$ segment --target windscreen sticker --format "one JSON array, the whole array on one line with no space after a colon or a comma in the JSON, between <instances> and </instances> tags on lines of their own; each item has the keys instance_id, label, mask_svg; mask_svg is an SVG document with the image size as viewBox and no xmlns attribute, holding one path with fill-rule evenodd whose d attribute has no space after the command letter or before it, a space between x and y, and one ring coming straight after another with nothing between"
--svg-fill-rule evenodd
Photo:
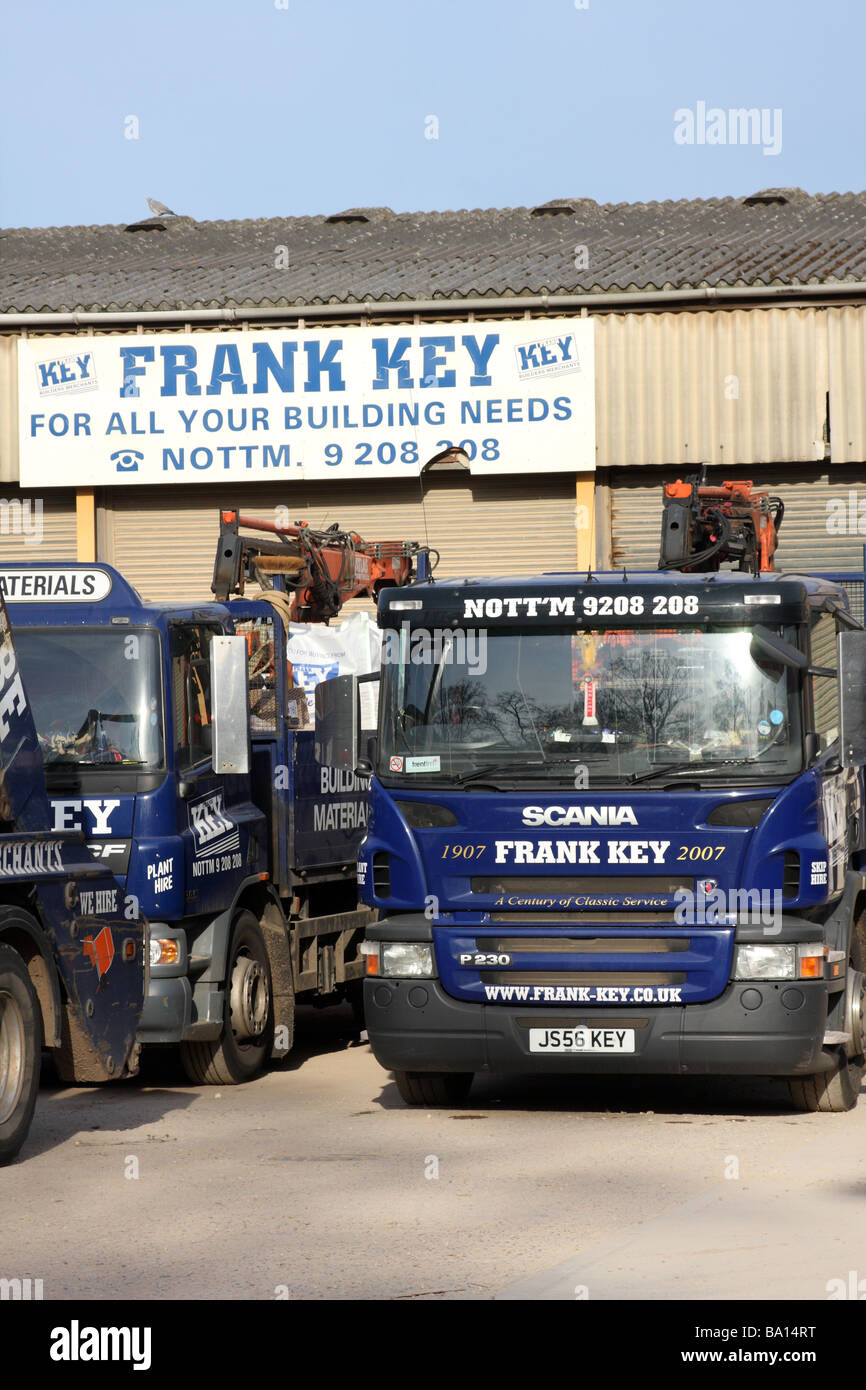
<instances>
[{"instance_id":1,"label":"windscreen sticker","mask_svg":"<svg viewBox=\"0 0 866 1390\"><path fill-rule=\"evenodd\" d=\"M407 756L405 760L405 770L407 773L412 772L439 772L441 764L441 759L439 755L430 755L426 756ZM395 759L391 759L392 765Z\"/></svg>"},{"instance_id":2,"label":"windscreen sticker","mask_svg":"<svg viewBox=\"0 0 866 1390\"><path fill-rule=\"evenodd\" d=\"M784 712L780 709L776 708L771 710L769 716L770 722L774 725L778 726L784 721Z\"/></svg>"},{"instance_id":3,"label":"windscreen sticker","mask_svg":"<svg viewBox=\"0 0 866 1390\"><path fill-rule=\"evenodd\" d=\"M389 764L389 770L392 772L402 772L403 768L404 760L402 756L394 755L390 757Z\"/></svg>"}]
</instances>

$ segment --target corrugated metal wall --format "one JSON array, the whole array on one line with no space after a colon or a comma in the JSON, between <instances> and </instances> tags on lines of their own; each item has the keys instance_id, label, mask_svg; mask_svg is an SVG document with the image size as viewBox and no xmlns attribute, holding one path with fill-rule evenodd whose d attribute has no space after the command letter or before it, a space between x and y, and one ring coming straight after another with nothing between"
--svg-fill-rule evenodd
<instances>
[{"instance_id":1,"label":"corrugated metal wall","mask_svg":"<svg viewBox=\"0 0 866 1390\"><path fill-rule=\"evenodd\" d=\"M750 470L747 475L757 485L781 497L786 506L775 561L777 569L806 571L863 570L863 549L866 542L866 466L846 468L804 467L794 474L773 467ZM615 470L610 476L612 559L614 567L657 569L660 545L663 483L674 480L670 470L656 470L639 476ZM857 500L863 499L862 532L857 507ZM845 532L837 534L840 518ZM717 475L707 481L719 482ZM852 510L851 493L855 494Z\"/></svg>"},{"instance_id":2,"label":"corrugated metal wall","mask_svg":"<svg viewBox=\"0 0 866 1390\"><path fill-rule=\"evenodd\" d=\"M822 458L826 389L826 359L820 315L813 309L772 309L599 316L596 322L596 369L597 463L598 467L715 464L731 467L762 462L803 462Z\"/></svg>"},{"instance_id":3,"label":"corrugated metal wall","mask_svg":"<svg viewBox=\"0 0 866 1390\"><path fill-rule=\"evenodd\" d=\"M116 565L147 599L188 599L209 596L220 506L237 506L243 511L273 520L276 507L288 507L289 520L303 520L319 528L337 522L369 539L425 540L442 554L437 576L532 572L574 567L576 552L574 475L543 474L532 478L472 478L464 472L431 474L425 492L426 530L417 481L395 485L388 482L313 484L250 484L236 491L208 486L116 489L106 501L104 558Z\"/></svg>"},{"instance_id":4,"label":"corrugated metal wall","mask_svg":"<svg viewBox=\"0 0 866 1390\"><path fill-rule=\"evenodd\" d=\"M40 494L20 490L16 483L1 481L0 486L0 563L76 560L76 507L75 494L66 490L45 490Z\"/></svg>"},{"instance_id":5,"label":"corrugated metal wall","mask_svg":"<svg viewBox=\"0 0 866 1390\"><path fill-rule=\"evenodd\" d=\"M866 460L866 309L852 306L826 311L828 342L831 450L832 461L841 463Z\"/></svg>"},{"instance_id":6,"label":"corrugated metal wall","mask_svg":"<svg viewBox=\"0 0 866 1390\"><path fill-rule=\"evenodd\" d=\"M0 482L17 481L19 476L18 453L17 337L0 337Z\"/></svg>"}]
</instances>

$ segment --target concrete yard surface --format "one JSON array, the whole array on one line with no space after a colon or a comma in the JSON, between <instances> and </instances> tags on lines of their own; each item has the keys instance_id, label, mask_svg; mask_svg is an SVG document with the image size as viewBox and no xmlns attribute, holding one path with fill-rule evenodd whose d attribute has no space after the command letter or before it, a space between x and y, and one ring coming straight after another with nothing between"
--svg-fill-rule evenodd
<instances>
[{"instance_id":1,"label":"concrete yard surface","mask_svg":"<svg viewBox=\"0 0 866 1390\"><path fill-rule=\"evenodd\" d=\"M465 1106L437 1111L407 1109L355 1029L349 1010L300 1011L297 1048L285 1063L244 1087L214 1089L189 1086L171 1057L149 1057L138 1080L103 1088L42 1086L31 1136L18 1161L0 1173L0 1278L42 1279L45 1299L680 1299L827 1299L838 1281L866 1280L866 1103L847 1115L799 1115L780 1082L630 1078L479 1078Z\"/></svg>"}]
</instances>

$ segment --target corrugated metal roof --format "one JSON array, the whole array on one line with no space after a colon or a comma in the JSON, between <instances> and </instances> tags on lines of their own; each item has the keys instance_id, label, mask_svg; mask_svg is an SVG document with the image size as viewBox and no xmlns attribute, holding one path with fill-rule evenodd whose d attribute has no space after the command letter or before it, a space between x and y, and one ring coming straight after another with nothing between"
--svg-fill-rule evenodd
<instances>
[{"instance_id":1,"label":"corrugated metal roof","mask_svg":"<svg viewBox=\"0 0 866 1390\"><path fill-rule=\"evenodd\" d=\"M334 220L325 216L197 223L188 217L164 217L137 224L134 234L121 226L12 229L0 232L0 312L157 310L244 306L271 306L458 297L835 283L866 278L866 192L811 196L798 189L773 189L749 197L601 205L584 198L557 198L539 207L394 214L386 208L353 209Z\"/></svg>"}]
</instances>

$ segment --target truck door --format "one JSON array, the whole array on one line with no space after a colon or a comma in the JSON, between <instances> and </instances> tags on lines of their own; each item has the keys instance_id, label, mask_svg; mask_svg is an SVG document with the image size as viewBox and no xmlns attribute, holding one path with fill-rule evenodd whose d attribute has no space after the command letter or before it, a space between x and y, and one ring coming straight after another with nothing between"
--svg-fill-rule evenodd
<instances>
[{"instance_id":1,"label":"truck door","mask_svg":"<svg viewBox=\"0 0 866 1390\"><path fill-rule=\"evenodd\" d=\"M839 685L837 672L837 635L842 625L833 613L813 612L810 625L810 654L815 673L810 677L812 713L811 724L818 739L818 755L822 778L822 812L828 847L828 859L825 865L818 861L811 865L811 874L827 874L825 881L832 892L842 892L845 874L853 853L861 850L864 842L861 783L862 773L852 768L837 768L828 753L838 741L840 718Z\"/></svg>"},{"instance_id":2,"label":"truck door","mask_svg":"<svg viewBox=\"0 0 866 1390\"><path fill-rule=\"evenodd\" d=\"M302 724L300 702L303 693L288 688L284 625L274 610L260 601L233 600L230 605L235 632L247 641L250 727L252 756L251 791L253 801L268 816L271 876L275 884L282 887L289 883L289 847L292 840L293 768L290 750L294 731Z\"/></svg>"},{"instance_id":3,"label":"truck door","mask_svg":"<svg viewBox=\"0 0 866 1390\"><path fill-rule=\"evenodd\" d=\"M202 623L174 623L170 632L170 695L174 764L178 783L177 828L184 845L185 881L187 911L192 914L217 912L230 905L242 881L266 865L264 817L251 801L249 775L216 775L212 765L211 645L214 635L222 635L219 625Z\"/></svg>"}]
</instances>

